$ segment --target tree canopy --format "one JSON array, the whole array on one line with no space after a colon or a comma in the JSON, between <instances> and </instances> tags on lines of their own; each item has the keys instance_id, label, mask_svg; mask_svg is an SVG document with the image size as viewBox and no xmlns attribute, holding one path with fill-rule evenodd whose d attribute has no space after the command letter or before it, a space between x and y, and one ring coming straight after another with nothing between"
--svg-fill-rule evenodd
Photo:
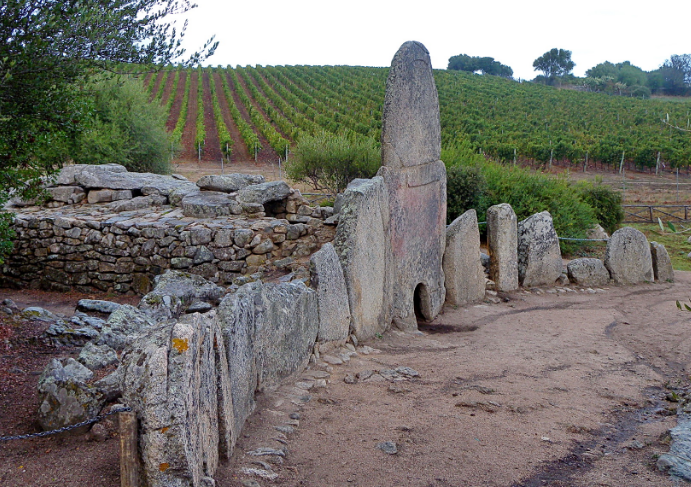
<instances>
[{"instance_id":1,"label":"tree canopy","mask_svg":"<svg viewBox=\"0 0 691 487\"><path fill-rule=\"evenodd\" d=\"M533 64L534 70L543 72L545 77L549 80L553 80L560 77L570 74L576 64L571 59L571 51L563 49L553 48L536 59Z\"/></svg>"},{"instance_id":2,"label":"tree canopy","mask_svg":"<svg viewBox=\"0 0 691 487\"><path fill-rule=\"evenodd\" d=\"M490 57L485 57L471 56L463 54L450 57L447 69L452 70L457 70L469 72L481 72L487 74L509 78L513 77L513 72L512 68L497 61Z\"/></svg>"},{"instance_id":3,"label":"tree canopy","mask_svg":"<svg viewBox=\"0 0 691 487\"><path fill-rule=\"evenodd\" d=\"M82 89L90 76L96 72L117 71L126 63L151 64L165 64L179 60L186 54L181 45L187 23L179 27L169 18L196 7L187 0L102 0L96 1L70 0L5 0L0 3L0 208L12 194L30 197L36 194L40 185L40 177L56 170L65 162L88 117L91 106ZM211 38L200 50L186 57L182 64L196 64L215 52L217 44ZM0 224L0 242L7 241Z\"/></svg>"}]
</instances>

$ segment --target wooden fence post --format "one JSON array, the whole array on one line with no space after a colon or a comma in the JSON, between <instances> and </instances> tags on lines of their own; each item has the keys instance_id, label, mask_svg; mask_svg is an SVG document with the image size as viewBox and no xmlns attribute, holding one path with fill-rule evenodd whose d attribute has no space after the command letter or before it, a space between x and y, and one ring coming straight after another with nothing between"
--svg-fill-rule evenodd
<instances>
[{"instance_id":1,"label":"wooden fence post","mask_svg":"<svg viewBox=\"0 0 691 487\"><path fill-rule=\"evenodd\" d=\"M138 452L137 423L136 414L133 412L119 412L120 459L121 487L140 487Z\"/></svg>"}]
</instances>

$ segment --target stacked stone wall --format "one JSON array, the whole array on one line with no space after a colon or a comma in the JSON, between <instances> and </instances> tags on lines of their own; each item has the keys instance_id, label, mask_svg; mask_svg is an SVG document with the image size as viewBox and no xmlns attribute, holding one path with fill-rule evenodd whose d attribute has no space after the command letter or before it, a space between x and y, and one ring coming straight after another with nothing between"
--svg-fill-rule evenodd
<instances>
[{"instance_id":1,"label":"stacked stone wall","mask_svg":"<svg viewBox=\"0 0 691 487\"><path fill-rule=\"evenodd\" d=\"M292 223L287 219L266 217L256 219L238 218L195 219L183 216L181 210L163 206L152 213L148 210L116 214L90 214L95 205L83 206L81 211L67 212L44 210L17 214L14 223L16 234L13 251L3 266L0 285L24 288L37 288L60 291L78 290L84 292L97 291L144 294L151 290L153 277L169 269L177 269L200 275L218 284L245 283L248 274L275 269L297 270L308 264L309 256L319 250L323 244L333 240L336 227L323 222L330 212L303 204L296 208L301 221Z\"/></svg>"}]
</instances>

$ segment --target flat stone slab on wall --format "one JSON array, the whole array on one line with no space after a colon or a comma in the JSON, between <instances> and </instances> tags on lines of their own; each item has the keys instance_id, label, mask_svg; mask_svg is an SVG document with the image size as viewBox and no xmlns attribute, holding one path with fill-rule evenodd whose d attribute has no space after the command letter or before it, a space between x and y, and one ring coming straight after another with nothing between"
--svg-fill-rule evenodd
<instances>
[{"instance_id":1,"label":"flat stone slab on wall","mask_svg":"<svg viewBox=\"0 0 691 487\"><path fill-rule=\"evenodd\" d=\"M443 259L443 268L445 277L446 301L452 305L460 306L480 300L485 296L485 277L480 254L480 234L475 210L471 209L454 220L448 227L446 231L446 248Z\"/></svg>"},{"instance_id":2,"label":"flat stone slab on wall","mask_svg":"<svg viewBox=\"0 0 691 487\"><path fill-rule=\"evenodd\" d=\"M629 227L624 227L613 233L607 245L604 263L615 283L622 284L636 284L644 282L653 282L654 276L650 246L644 234L636 229Z\"/></svg>"},{"instance_id":3,"label":"flat stone slab on wall","mask_svg":"<svg viewBox=\"0 0 691 487\"><path fill-rule=\"evenodd\" d=\"M545 211L531 216L518 224L518 245L517 249L518 265L518 275L520 286L529 287L545 285L553 285L562 273L563 266L558 237L554 228L551 215Z\"/></svg>"},{"instance_id":4,"label":"flat stone slab on wall","mask_svg":"<svg viewBox=\"0 0 691 487\"><path fill-rule=\"evenodd\" d=\"M342 266L347 289L351 315L351 326L358 339L370 338L385 331L391 322L392 278L392 260L389 237L389 200L384 179L378 176L371 179L357 179L351 182L343 195L336 234L333 244Z\"/></svg>"},{"instance_id":5,"label":"flat stone slab on wall","mask_svg":"<svg viewBox=\"0 0 691 487\"><path fill-rule=\"evenodd\" d=\"M490 278L495 282L497 291L511 292L518 288L517 224L517 217L509 204L504 203L490 207L487 211L487 235L490 258Z\"/></svg>"}]
</instances>

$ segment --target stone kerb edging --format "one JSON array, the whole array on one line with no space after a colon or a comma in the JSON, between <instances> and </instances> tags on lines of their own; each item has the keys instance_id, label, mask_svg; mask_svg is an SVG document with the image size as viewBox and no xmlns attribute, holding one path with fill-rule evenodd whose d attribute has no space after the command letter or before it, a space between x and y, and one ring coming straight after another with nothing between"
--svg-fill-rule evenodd
<instances>
[{"instance_id":1,"label":"stone kerb edging","mask_svg":"<svg viewBox=\"0 0 691 487\"><path fill-rule=\"evenodd\" d=\"M200 275L216 283L241 285L257 273L275 268L286 269L307 276L307 258L334 237L338 215L333 215L333 208L310 207L299 191L288 188L284 182L247 185L236 192L241 204L250 209L271 209L274 216L266 216L266 211L219 216L216 210L209 212L210 218L186 215L183 209L166 205L156 206L150 201L142 208L136 207L121 211L124 204L137 198L104 204L61 204L59 208L27 207L17 209L13 227L16 232L13 251L1 268L0 285L66 291L73 289L84 292L98 291L145 294L152 288L152 278L168 269L178 269ZM174 198L175 191L187 190L203 200L207 192L186 180L181 187L175 178L113 171L95 166L68 166L59 174L58 181L72 183L75 179L89 185L129 186L124 176L149 184L142 189L160 199ZM189 196L178 195L180 204ZM132 191L127 189L108 189L107 191Z\"/></svg>"}]
</instances>

